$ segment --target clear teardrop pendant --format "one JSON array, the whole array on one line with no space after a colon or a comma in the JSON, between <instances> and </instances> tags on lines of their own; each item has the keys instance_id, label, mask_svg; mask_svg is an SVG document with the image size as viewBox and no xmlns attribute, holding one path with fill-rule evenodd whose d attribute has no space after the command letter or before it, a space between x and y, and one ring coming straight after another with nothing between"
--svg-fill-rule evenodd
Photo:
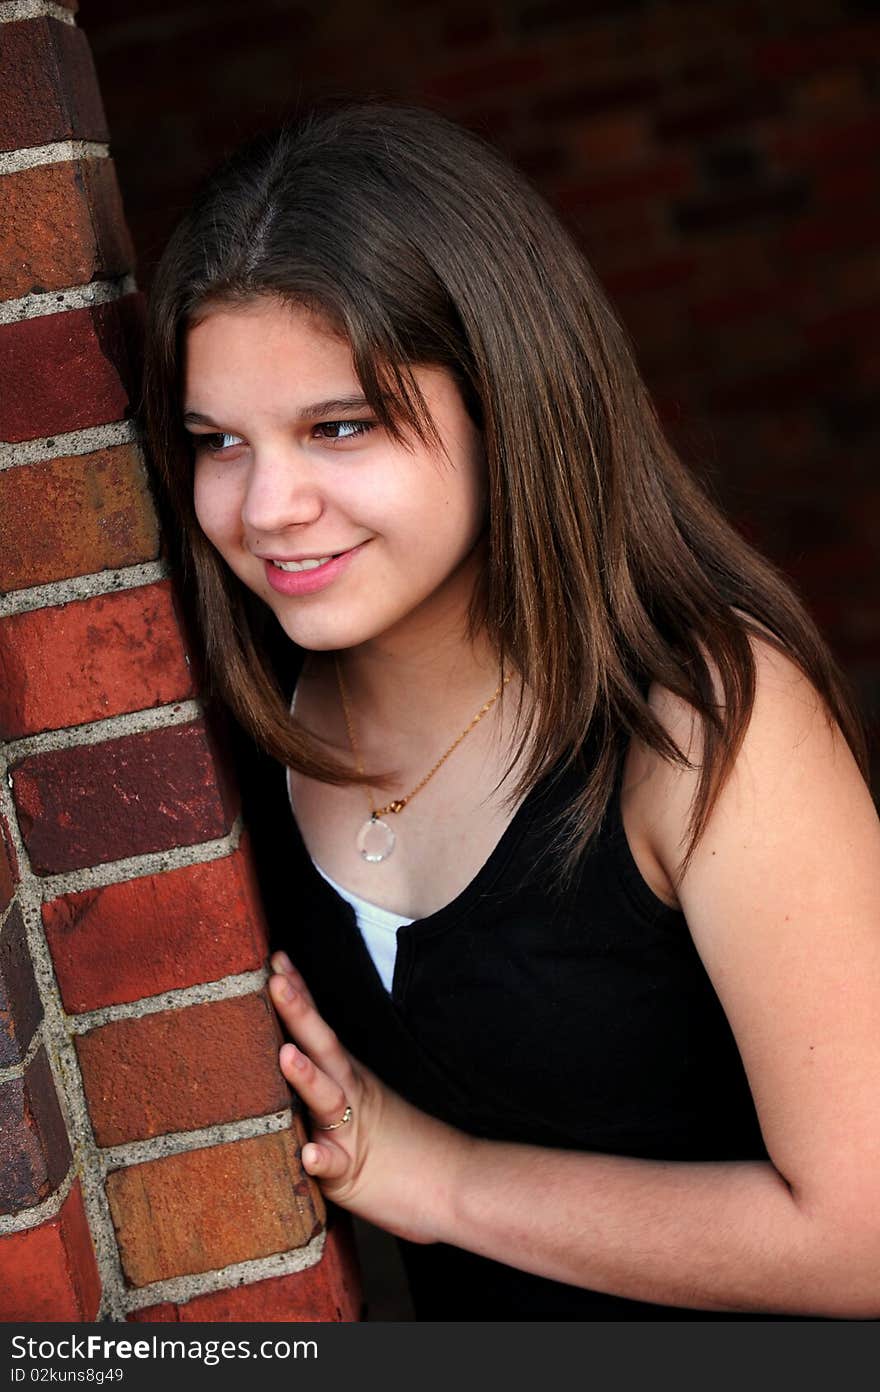
<instances>
[{"instance_id":1,"label":"clear teardrop pendant","mask_svg":"<svg viewBox=\"0 0 880 1392\"><path fill-rule=\"evenodd\" d=\"M378 863L387 859L392 853L396 840L395 833L387 823L378 817L372 816L362 827L358 835L356 845L363 859L370 863Z\"/></svg>"}]
</instances>

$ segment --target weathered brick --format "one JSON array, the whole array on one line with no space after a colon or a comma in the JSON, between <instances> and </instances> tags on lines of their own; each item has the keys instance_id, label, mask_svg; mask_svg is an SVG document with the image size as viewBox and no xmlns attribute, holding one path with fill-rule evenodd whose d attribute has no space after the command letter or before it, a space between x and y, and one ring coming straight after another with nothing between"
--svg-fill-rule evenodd
<instances>
[{"instance_id":1,"label":"weathered brick","mask_svg":"<svg viewBox=\"0 0 880 1392\"><path fill-rule=\"evenodd\" d=\"M0 591L4 592L151 560L159 554L158 526L144 466L134 445L121 445L78 456L63 457L0 471L0 513L4 520L3 546L0 550Z\"/></svg>"},{"instance_id":2,"label":"weathered brick","mask_svg":"<svg viewBox=\"0 0 880 1392\"><path fill-rule=\"evenodd\" d=\"M318 1186L300 1170L301 1126L294 1129L173 1155L114 1171L107 1177L106 1190L127 1281L135 1287L181 1275L194 1274L301 1247L319 1231L326 1212Z\"/></svg>"},{"instance_id":3,"label":"weathered brick","mask_svg":"<svg viewBox=\"0 0 880 1392\"><path fill-rule=\"evenodd\" d=\"M18 868L8 824L0 814L0 912L4 911L14 894L18 880Z\"/></svg>"},{"instance_id":4,"label":"weathered brick","mask_svg":"<svg viewBox=\"0 0 880 1392\"><path fill-rule=\"evenodd\" d=\"M42 1008L27 942L26 930L19 905L15 905L0 933L0 1067L7 1067L24 1059L34 1033L42 1018Z\"/></svg>"},{"instance_id":5,"label":"weathered brick","mask_svg":"<svg viewBox=\"0 0 880 1392\"><path fill-rule=\"evenodd\" d=\"M131 269L134 254L126 228L114 166L110 159L92 159L25 169L5 176L3 186L4 217L0 225L0 298L12 298L90 282L98 277L117 276Z\"/></svg>"},{"instance_id":6,"label":"weathered brick","mask_svg":"<svg viewBox=\"0 0 880 1392\"><path fill-rule=\"evenodd\" d=\"M13 615L0 622L0 666L7 676L0 694L0 737L9 739L46 730L68 727L193 696L193 684L174 611L169 581L160 583Z\"/></svg>"},{"instance_id":7,"label":"weathered brick","mask_svg":"<svg viewBox=\"0 0 880 1392\"><path fill-rule=\"evenodd\" d=\"M12 442L43 437L118 420L126 416L134 368L131 352L136 343L141 306L135 295L107 303L0 325L0 379L5 384L0 402L0 439Z\"/></svg>"},{"instance_id":8,"label":"weathered brick","mask_svg":"<svg viewBox=\"0 0 880 1392\"><path fill-rule=\"evenodd\" d=\"M96 1142L105 1146L282 1111L290 1104L290 1095L276 1058L282 1040L271 1003L263 992L108 1023L76 1038L75 1042Z\"/></svg>"},{"instance_id":9,"label":"weathered brick","mask_svg":"<svg viewBox=\"0 0 880 1392\"><path fill-rule=\"evenodd\" d=\"M22 834L35 874L46 875L217 838L228 832L237 807L236 795L202 719L189 723L103 742L34 754L9 767Z\"/></svg>"},{"instance_id":10,"label":"weathered brick","mask_svg":"<svg viewBox=\"0 0 880 1392\"><path fill-rule=\"evenodd\" d=\"M360 1275L347 1215L337 1210L327 1234L321 1260L303 1271L197 1296L185 1303L154 1305L130 1313L127 1317L132 1322L355 1322L361 1318Z\"/></svg>"},{"instance_id":11,"label":"weathered brick","mask_svg":"<svg viewBox=\"0 0 880 1392\"><path fill-rule=\"evenodd\" d=\"M58 1214L43 1224L0 1237L0 1322L93 1322L97 1317L101 1290L94 1250L84 1209L80 1181L75 1180Z\"/></svg>"},{"instance_id":12,"label":"weathered brick","mask_svg":"<svg viewBox=\"0 0 880 1392\"><path fill-rule=\"evenodd\" d=\"M266 960L267 948L262 909L245 836L232 856L63 896L43 906L43 922L65 1010L74 1014L260 968Z\"/></svg>"},{"instance_id":13,"label":"weathered brick","mask_svg":"<svg viewBox=\"0 0 880 1392\"><path fill-rule=\"evenodd\" d=\"M18 1212L42 1201L56 1188L66 1174L71 1162L70 1148L45 1050L41 1047L24 1073L0 1083L0 1213Z\"/></svg>"},{"instance_id":14,"label":"weathered brick","mask_svg":"<svg viewBox=\"0 0 880 1392\"><path fill-rule=\"evenodd\" d=\"M0 110L0 149L7 150L36 146L67 139L107 142L108 133L90 50L85 34L78 28L47 18L5 23L0 54L0 89L5 94Z\"/></svg>"}]
</instances>

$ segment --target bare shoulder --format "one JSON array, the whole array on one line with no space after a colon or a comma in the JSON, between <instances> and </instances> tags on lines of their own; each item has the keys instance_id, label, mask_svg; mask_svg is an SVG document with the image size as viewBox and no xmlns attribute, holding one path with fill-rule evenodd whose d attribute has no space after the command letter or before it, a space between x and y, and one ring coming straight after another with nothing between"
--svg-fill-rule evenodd
<instances>
[{"instance_id":1,"label":"bare shoulder","mask_svg":"<svg viewBox=\"0 0 880 1392\"><path fill-rule=\"evenodd\" d=\"M849 813L857 812L870 823L872 806L868 790L847 743L817 690L793 660L761 638L751 639L756 671L755 699L746 732L729 778L711 815L704 841L734 821L744 844L757 833L768 807L776 806L780 815L803 797L815 805L819 800L834 799ZM636 739L629 748L624 785L624 800L635 836L642 836L660 865L672 880L683 855L702 759L702 722L691 705L656 682L649 688L649 706L659 722L693 767L674 765ZM724 700L719 677L709 659L718 701Z\"/></svg>"}]
</instances>

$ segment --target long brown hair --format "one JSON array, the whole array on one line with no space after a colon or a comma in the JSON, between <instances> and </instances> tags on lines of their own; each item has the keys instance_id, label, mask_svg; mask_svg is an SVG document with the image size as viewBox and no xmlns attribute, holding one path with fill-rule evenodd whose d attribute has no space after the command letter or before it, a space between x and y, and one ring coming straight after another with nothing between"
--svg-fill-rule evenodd
<instances>
[{"instance_id":1,"label":"long brown hair","mask_svg":"<svg viewBox=\"0 0 880 1392\"><path fill-rule=\"evenodd\" d=\"M510 800L521 797L555 766L582 765L582 793L567 807L553 843L559 883L571 883L582 853L604 816L626 742L633 734L669 761L689 763L652 713L644 694L654 680L689 703L701 720L704 749L681 876L733 765L753 708L756 669L749 636L762 636L801 667L840 726L865 776L869 767L864 732L848 685L791 584L726 522L665 439L624 333L585 259L539 194L486 143L431 111L376 102L324 109L240 149L209 181L173 233L157 269L150 301L143 411L149 448L181 537L184 569L194 577L209 672L219 693L257 743L284 764L323 781L384 783L385 772L357 775L292 720L266 641L268 610L229 570L197 525L193 506L192 455L181 425L182 337L206 307L267 296L317 309L349 340L357 373L376 416L393 434L432 438L432 424L410 369L417 364L443 365L454 374L471 415L483 433L489 478L488 562L468 615L469 635L485 627L504 673L512 667L522 676L510 766L526 756Z\"/></svg>"}]
</instances>

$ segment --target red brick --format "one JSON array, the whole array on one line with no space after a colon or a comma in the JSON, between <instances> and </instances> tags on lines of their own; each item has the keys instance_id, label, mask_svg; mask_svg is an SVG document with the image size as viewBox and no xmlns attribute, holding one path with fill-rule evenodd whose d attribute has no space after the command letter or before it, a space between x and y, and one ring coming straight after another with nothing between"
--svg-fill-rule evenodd
<instances>
[{"instance_id":1,"label":"red brick","mask_svg":"<svg viewBox=\"0 0 880 1392\"><path fill-rule=\"evenodd\" d=\"M43 18L8 23L3 26L3 43L0 47L0 89L5 94L0 110L0 149L9 150L46 144L67 139L106 142L109 137L89 46L84 33L77 28L51 19Z\"/></svg>"},{"instance_id":2,"label":"red brick","mask_svg":"<svg viewBox=\"0 0 880 1392\"><path fill-rule=\"evenodd\" d=\"M11 1213L34 1206L49 1196L64 1178L71 1163L69 1144L45 1050L41 1047L24 1073L0 1083L0 1213Z\"/></svg>"},{"instance_id":3,"label":"red brick","mask_svg":"<svg viewBox=\"0 0 880 1392\"><path fill-rule=\"evenodd\" d=\"M109 1146L171 1132L193 1130L216 1124L279 1112L290 1106L290 1094L276 1059L281 1038L272 1005L262 992L150 1014L134 1019L113 1021L76 1038L75 1042L95 1137L99 1146Z\"/></svg>"},{"instance_id":4,"label":"red brick","mask_svg":"<svg viewBox=\"0 0 880 1392\"><path fill-rule=\"evenodd\" d=\"M324 1204L316 1184L300 1170L301 1127L198 1150L188 1151L114 1171L107 1178L106 1189L126 1279L134 1287L181 1275L194 1274L304 1246L317 1234L324 1220Z\"/></svg>"},{"instance_id":5,"label":"red brick","mask_svg":"<svg viewBox=\"0 0 880 1392\"><path fill-rule=\"evenodd\" d=\"M0 815L0 912L5 910L15 892L19 877L18 872L17 860L12 842L8 824L4 818Z\"/></svg>"},{"instance_id":6,"label":"red brick","mask_svg":"<svg viewBox=\"0 0 880 1392\"><path fill-rule=\"evenodd\" d=\"M0 1237L0 1322L91 1322L96 1320L100 1301L101 1288L94 1250L84 1209L79 1179L75 1180L58 1214L52 1219L38 1226Z\"/></svg>"},{"instance_id":7,"label":"red brick","mask_svg":"<svg viewBox=\"0 0 880 1392\"><path fill-rule=\"evenodd\" d=\"M0 377L5 387L0 402L0 438L11 442L43 437L118 420L125 415L130 400L125 383L131 381L130 343L136 331L137 296L127 296L120 300L83 309L51 314L0 326Z\"/></svg>"},{"instance_id":8,"label":"red brick","mask_svg":"<svg viewBox=\"0 0 880 1392\"><path fill-rule=\"evenodd\" d=\"M24 1061L35 1030L42 1019L42 1007L34 975L24 923L19 905L14 905L0 933L0 1068Z\"/></svg>"},{"instance_id":9,"label":"red brick","mask_svg":"<svg viewBox=\"0 0 880 1392\"><path fill-rule=\"evenodd\" d=\"M35 874L53 874L121 858L186 846L227 834L237 808L236 797L202 719L189 723L106 741L31 755L10 768L22 834Z\"/></svg>"},{"instance_id":10,"label":"red brick","mask_svg":"<svg viewBox=\"0 0 880 1392\"><path fill-rule=\"evenodd\" d=\"M360 1276L347 1216L337 1209L326 1238L321 1261L303 1271L201 1295L181 1304L166 1303L134 1311L126 1317L133 1322L265 1322L276 1323L299 1322L357 1322L361 1317Z\"/></svg>"},{"instance_id":11,"label":"red brick","mask_svg":"<svg viewBox=\"0 0 880 1392\"><path fill-rule=\"evenodd\" d=\"M64 896L43 906L43 922L65 1010L74 1014L261 968L268 954L261 904L245 836L238 850L224 858Z\"/></svg>"},{"instance_id":12,"label":"red brick","mask_svg":"<svg viewBox=\"0 0 880 1392\"><path fill-rule=\"evenodd\" d=\"M4 177L4 215L0 230L0 298L10 298L86 283L100 277L117 276L131 269L134 253L127 233L113 162L106 158L26 168Z\"/></svg>"},{"instance_id":13,"label":"red brick","mask_svg":"<svg viewBox=\"0 0 880 1392\"><path fill-rule=\"evenodd\" d=\"M0 471L0 513L4 520L4 536L0 556L0 589L4 592L152 560L159 554L158 526L143 464L134 445L121 445L77 456L63 457Z\"/></svg>"},{"instance_id":14,"label":"red brick","mask_svg":"<svg viewBox=\"0 0 880 1392\"><path fill-rule=\"evenodd\" d=\"M0 693L0 737L8 739L88 722L192 697L193 683L174 613L168 580L149 586L86 599L51 608L31 610L0 621L0 668L5 668L6 682Z\"/></svg>"}]
</instances>

